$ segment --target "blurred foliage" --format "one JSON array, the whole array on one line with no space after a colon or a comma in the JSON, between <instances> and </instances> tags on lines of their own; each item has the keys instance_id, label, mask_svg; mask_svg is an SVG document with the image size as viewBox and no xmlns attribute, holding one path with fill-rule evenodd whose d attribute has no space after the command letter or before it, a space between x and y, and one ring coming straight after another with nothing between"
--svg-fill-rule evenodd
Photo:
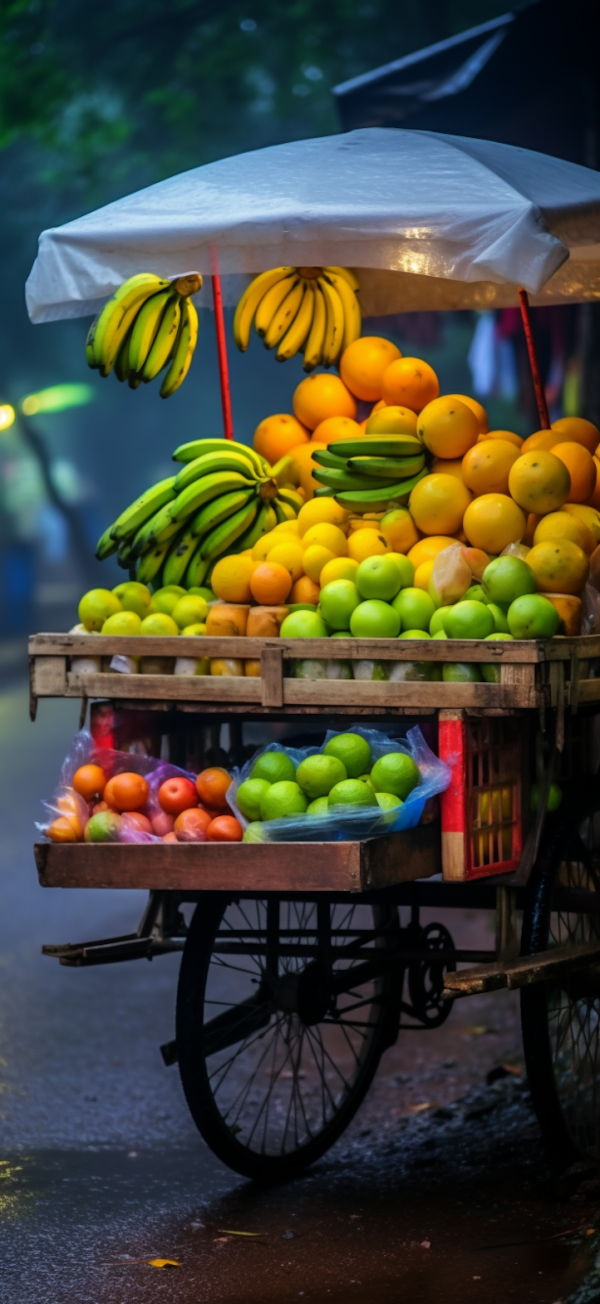
<instances>
[{"instance_id":1,"label":"blurred foliage","mask_svg":"<svg viewBox=\"0 0 600 1304\"><path fill-rule=\"evenodd\" d=\"M228 154L292 138L330 133L338 129L332 85L504 12L503 0L421 0L418 5L389 0L188 0L105 0L97 9L86 0L4 0L0 7L0 149L30 141L38 182L71 192L71 200L96 202L139 185Z\"/></svg>"}]
</instances>

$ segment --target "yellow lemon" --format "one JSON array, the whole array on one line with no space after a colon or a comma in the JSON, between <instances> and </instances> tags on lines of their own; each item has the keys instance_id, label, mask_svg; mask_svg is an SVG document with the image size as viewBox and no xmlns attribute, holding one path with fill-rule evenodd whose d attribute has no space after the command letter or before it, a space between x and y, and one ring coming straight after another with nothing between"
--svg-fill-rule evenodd
<instances>
[{"instance_id":1,"label":"yellow lemon","mask_svg":"<svg viewBox=\"0 0 600 1304\"><path fill-rule=\"evenodd\" d=\"M350 557L336 558L326 563L320 575L320 583L322 587L332 582L340 579L354 581L359 562Z\"/></svg>"},{"instance_id":2,"label":"yellow lemon","mask_svg":"<svg viewBox=\"0 0 600 1304\"><path fill-rule=\"evenodd\" d=\"M444 536L427 536L416 543L409 551L406 555L416 570L423 562L430 560L434 560L437 555L456 541L455 537L443 535Z\"/></svg>"},{"instance_id":3,"label":"yellow lemon","mask_svg":"<svg viewBox=\"0 0 600 1304\"><path fill-rule=\"evenodd\" d=\"M370 557L383 554L391 550L382 534L377 530L366 527L361 530L358 530L350 535L347 542L348 556L359 563Z\"/></svg>"},{"instance_id":4,"label":"yellow lemon","mask_svg":"<svg viewBox=\"0 0 600 1304\"><path fill-rule=\"evenodd\" d=\"M261 562L265 561L269 551L281 541L280 537L276 536L274 530L271 530L257 541L252 550L252 558L254 561Z\"/></svg>"},{"instance_id":5,"label":"yellow lemon","mask_svg":"<svg viewBox=\"0 0 600 1304\"><path fill-rule=\"evenodd\" d=\"M428 592L429 583L431 579L434 565L434 560L429 560L422 563L416 568L413 583L413 587L421 589Z\"/></svg>"},{"instance_id":6,"label":"yellow lemon","mask_svg":"<svg viewBox=\"0 0 600 1304\"><path fill-rule=\"evenodd\" d=\"M304 550L302 543L299 539L278 543L268 552L266 560L270 563L278 564L284 567L290 574L294 582L304 574L303 560Z\"/></svg>"},{"instance_id":7,"label":"yellow lemon","mask_svg":"<svg viewBox=\"0 0 600 1304\"><path fill-rule=\"evenodd\" d=\"M299 537L303 537L309 529L318 524L332 524L340 527L344 526L348 519L348 512L332 498L324 497L313 499L303 505L298 514L297 521L289 524L297 525Z\"/></svg>"},{"instance_id":8,"label":"yellow lemon","mask_svg":"<svg viewBox=\"0 0 600 1304\"><path fill-rule=\"evenodd\" d=\"M540 519L534 531L533 540L534 546L542 542L567 539L581 547L589 557L597 546L596 539L584 521L562 510L557 512L548 514Z\"/></svg>"},{"instance_id":9,"label":"yellow lemon","mask_svg":"<svg viewBox=\"0 0 600 1304\"><path fill-rule=\"evenodd\" d=\"M290 534L296 537L299 537L299 533L298 519L293 519L295 520L284 521L275 526L271 532L273 534Z\"/></svg>"},{"instance_id":10,"label":"yellow lemon","mask_svg":"<svg viewBox=\"0 0 600 1304\"><path fill-rule=\"evenodd\" d=\"M334 560L335 555L331 550L324 546L319 544L313 544L306 548L303 558L304 572L312 580L316 583L319 582L321 573L326 564Z\"/></svg>"},{"instance_id":11,"label":"yellow lemon","mask_svg":"<svg viewBox=\"0 0 600 1304\"><path fill-rule=\"evenodd\" d=\"M390 510L383 515L379 524L380 531L391 549L395 551L406 555L410 549L418 542L419 533L407 508L399 507Z\"/></svg>"},{"instance_id":12,"label":"yellow lemon","mask_svg":"<svg viewBox=\"0 0 600 1304\"><path fill-rule=\"evenodd\" d=\"M600 543L600 512L593 507L580 504L574 504L566 502L563 506L562 510L570 515L578 518L586 525L593 535L596 541L596 545Z\"/></svg>"},{"instance_id":13,"label":"yellow lemon","mask_svg":"<svg viewBox=\"0 0 600 1304\"><path fill-rule=\"evenodd\" d=\"M348 547L346 537L339 526L328 523L320 523L307 530L303 536L304 546L308 548L313 545L318 545L328 549L334 556L346 556Z\"/></svg>"}]
</instances>

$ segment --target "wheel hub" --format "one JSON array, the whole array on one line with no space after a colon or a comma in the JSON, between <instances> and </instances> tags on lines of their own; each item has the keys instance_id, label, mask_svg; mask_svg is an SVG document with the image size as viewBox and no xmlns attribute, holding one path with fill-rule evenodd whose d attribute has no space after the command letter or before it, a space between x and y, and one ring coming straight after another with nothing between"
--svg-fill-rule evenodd
<instances>
[{"instance_id":1,"label":"wheel hub","mask_svg":"<svg viewBox=\"0 0 600 1304\"><path fill-rule=\"evenodd\" d=\"M288 973L280 976L273 992L274 1008L290 1013L296 1014L305 1026L312 1026L323 1021L326 1014L332 1009L332 1000L320 966L316 961L309 964L299 973Z\"/></svg>"}]
</instances>

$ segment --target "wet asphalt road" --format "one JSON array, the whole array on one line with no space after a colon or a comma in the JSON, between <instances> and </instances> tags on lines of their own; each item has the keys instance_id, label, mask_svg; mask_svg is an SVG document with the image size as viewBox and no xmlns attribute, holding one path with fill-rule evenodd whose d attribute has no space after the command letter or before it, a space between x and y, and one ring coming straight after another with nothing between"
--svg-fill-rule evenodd
<instances>
[{"instance_id":1,"label":"wet asphalt road","mask_svg":"<svg viewBox=\"0 0 600 1304\"><path fill-rule=\"evenodd\" d=\"M571 1298L596 1300L599 1207L559 1188L545 1159L524 1081L516 996L503 993L457 1004L447 1025L435 1032L402 1034L396 1047L387 1053L366 1102L348 1132L304 1179L282 1189L262 1192L224 1168L207 1150L187 1113L176 1068L164 1069L158 1047L172 1036L178 956L84 971L66 969L40 955L40 944L116 934L134 928L145 902L141 894L43 891L38 886L30 848L41 797L51 793L64 753L77 727L78 703L41 702L36 726L28 723L25 690L20 688L0 698L1 771L0 970L0 1295L1 1304L148 1304L152 1302L334 1301L470 1304L551 1304ZM463 916L454 939L472 945L486 944L486 920ZM181 1267L156 1269L146 1263L153 1257L175 1258ZM503 1063L512 1069L489 1086L485 1076ZM223 1234L233 1230L261 1233L253 1239Z\"/></svg>"}]
</instances>

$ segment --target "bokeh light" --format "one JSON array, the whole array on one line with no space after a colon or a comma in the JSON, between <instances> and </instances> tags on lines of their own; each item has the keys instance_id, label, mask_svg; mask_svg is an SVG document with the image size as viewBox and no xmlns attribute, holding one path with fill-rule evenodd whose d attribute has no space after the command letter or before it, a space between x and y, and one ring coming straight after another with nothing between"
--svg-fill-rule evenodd
<instances>
[{"instance_id":1,"label":"bokeh light","mask_svg":"<svg viewBox=\"0 0 600 1304\"><path fill-rule=\"evenodd\" d=\"M24 415L30 416L42 413L57 412L91 403L95 396L94 389L90 385L80 383L76 384L63 384L50 387L24 397L19 404Z\"/></svg>"},{"instance_id":2,"label":"bokeh light","mask_svg":"<svg viewBox=\"0 0 600 1304\"><path fill-rule=\"evenodd\" d=\"M15 410L11 405L7 404L3 405L0 405L0 432L7 430L13 423L15 419Z\"/></svg>"}]
</instances>

